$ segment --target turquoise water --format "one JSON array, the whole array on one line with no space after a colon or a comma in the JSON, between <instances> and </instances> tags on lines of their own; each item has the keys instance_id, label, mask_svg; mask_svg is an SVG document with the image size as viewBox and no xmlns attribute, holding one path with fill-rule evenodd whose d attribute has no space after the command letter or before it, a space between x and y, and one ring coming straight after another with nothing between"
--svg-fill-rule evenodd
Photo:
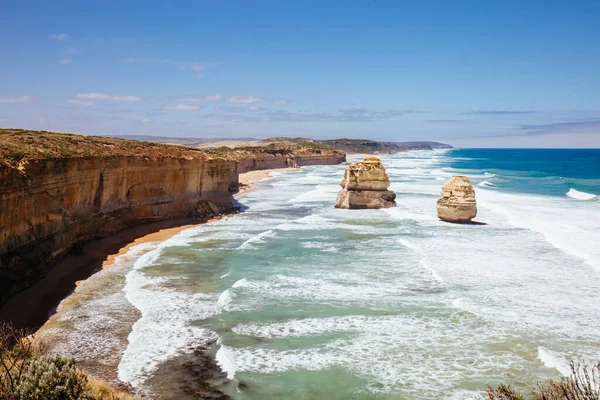
<instances>
[{"instance_id":1,"label":"turquoise water","mask_svg":"<svg viewBox=\"0 0 600 400\"><path fill-rule=\"evenodd\" d=\"M92 321L110 314L117 322L124 303L138 312L132 329L125 323L113 333L123 341L118 366L118 378L165 398L169 397L151 379L164 363L208 340L217 339L216 358L233 383L228 390L237 399L475 399L487 385L508 382L518 386L567 373L570 358L600 361L600 250L599 151L456 150L412 152L382 157L397 196L398 208L379 210L340 210L333 207L345 166L308 167L296 173L276 173L238 201L247 209L243 214L187 230L162 243L146 244L122 257L117 268L97 273L76 290L80 305L55 316L66 323L86 309ZM467 174L476 188L480 225L454 225L436 219L436 202L443 184L451 174ZM104 342L112 343L112 351L120 346L103 329L94 349L76 349L78 334L93 342L94 331L71 327L62 336L63 350L87 361L101 356Z\"/></svg>"}]
</instances>

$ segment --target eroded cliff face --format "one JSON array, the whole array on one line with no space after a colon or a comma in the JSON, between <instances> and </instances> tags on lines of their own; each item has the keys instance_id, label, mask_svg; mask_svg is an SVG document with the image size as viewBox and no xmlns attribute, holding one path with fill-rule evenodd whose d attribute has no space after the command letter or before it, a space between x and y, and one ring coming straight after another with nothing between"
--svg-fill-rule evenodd
<instances>
[{"instance_id":1,"label":"eroded cliff face","mask_svg":"<svg viewBox=\"0 0 600 400\"><path fill-rule=\"evenodd\" d=\"M52 263L76 244L93 238L106 236L128 227L149 221L188 216L202 219L232 209L231 191L237 190L237 170L235 161L222 158L169 158L118 157L60 158L27 161L18 168L0 168L0 286L1 300L43 275Z\"/></svg>"},{"instance_id":2,"label":"eroded cliff face","mask_svg":"<svg viewBox=\"0 0 600 400\"><path fill-rule=\"evenodd\" d=\"M38 280L68 251L93 238L104 237L144 222L184 218L206 219L233 209L231 194L237 192L239 184L239 174L253 170L340 163L346 160L343 151L312 143L276 143L264 146L231 149L227 148L199 149L157 143L111 138L14 129L0 129L0 305L11 295Z\"/></svg>"}]
</instances>

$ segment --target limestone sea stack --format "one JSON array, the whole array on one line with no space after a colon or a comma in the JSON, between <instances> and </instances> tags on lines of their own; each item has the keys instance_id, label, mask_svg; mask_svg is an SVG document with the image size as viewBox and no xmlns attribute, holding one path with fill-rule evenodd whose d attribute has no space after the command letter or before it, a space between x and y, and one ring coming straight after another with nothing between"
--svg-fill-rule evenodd
<instances>
[{"instance_id":1,"label":"limestone sea stack","mask_svg":"<svg viewBox=\"0 0 600 400\"><path fill-rule=\"evenodd\" d=\"M336 202L335 208L358 209L376 209L396 206L395 200L396 196L394 192L388 190L390 183L389 178L380 159L376 157L367 157L363 161L350 164L346 169L341 184L342 189L339 193Z\"/></svg>"},{"instance_id":2,"label":"limestone sea stack","mask_svg":"<svg viewBox=\"0 0 600 400\"><path fill-rule=\"evenodd\" d=\"M445 184L442 189L442 198L437 201L437 212L440 219L447 222L462 223L470 222L477 215L477 211L474 188L466 176L452 176Z\"/></svg>"}]
</instances>

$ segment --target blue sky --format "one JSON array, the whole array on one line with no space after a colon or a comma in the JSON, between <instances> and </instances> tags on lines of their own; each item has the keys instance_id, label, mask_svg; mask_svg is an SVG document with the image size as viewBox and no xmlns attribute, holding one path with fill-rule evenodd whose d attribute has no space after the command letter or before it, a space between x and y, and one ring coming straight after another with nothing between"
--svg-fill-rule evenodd
<instances>
[{"instance_id":1,"label":"blue sky","mask_svg":"<svg viewBox=\"0 0 600 400\"><path fill-rule=\"evenodd\" d=\"M0 126L90 134L153 135L180 137L239 137L306 136L322 138L347 137L387 140L437 140L465 147L600 147L600 2L596 1L282 1L51 1L0 2Z\"/></svg>"}]
</instances>

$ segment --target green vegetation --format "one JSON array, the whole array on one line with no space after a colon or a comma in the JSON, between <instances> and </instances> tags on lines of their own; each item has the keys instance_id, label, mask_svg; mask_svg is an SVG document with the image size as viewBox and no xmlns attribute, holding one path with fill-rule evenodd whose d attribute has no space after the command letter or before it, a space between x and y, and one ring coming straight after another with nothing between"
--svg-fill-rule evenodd
<instances>
[{"instance_id":1,"label":"green vegetation","mask_svg":"<svg viewBox=\"0 0 600 400\"><path fill-rule=\"evenodd\" d=\"M26 337L24 330L15 330L8 324L0 323L0 400L136 400L127 393L118 391L112 388L104 381L89 378L85 373L76 367L75 360L55 355L47 355L43 345L37 343L30 337Z\"/></svg>"},{"instance_id":2,"label":"green vegetation","mask_svg":"<svg viewBox=\"0 0 600 400\"><path fill-rule=\"evenodd\" d=\"M26 371L20 378L14 394L17 399L46 400L93 400L93 396L88 389L88 381L86 376L75 368L75 360L57 356L52 357L34 357L28 364Z\"/></svg>"},{"instance_id":3,"label":"green vegetation","mask_svg":"<svg viewBox=\"0 0 600 400\"><path fill-rule=\"evenodd\" d=\"M581 365L577 363L571 362L571 375L559 381L552 380L538 384L531 392L529 397L507 385L501 385L496 388L488 387L486 399L491 400L600 400L600 362L590 367L586 365Z\"/></svg>"}]
</instances>

